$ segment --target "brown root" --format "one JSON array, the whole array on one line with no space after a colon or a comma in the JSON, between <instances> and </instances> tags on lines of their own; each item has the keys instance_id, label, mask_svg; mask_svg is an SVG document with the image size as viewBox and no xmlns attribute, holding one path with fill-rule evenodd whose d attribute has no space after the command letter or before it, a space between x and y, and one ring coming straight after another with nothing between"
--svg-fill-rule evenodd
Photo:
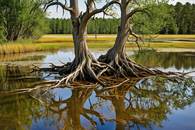
<instances>
[{"instance_id":1,"label":"brown root","mask_svg":"<svg viewBox=\"0 0 195 130\"><path fill-rule=\"evenodd\" d=\"M184 73L174 72L164 72L160 70L156 69L150 69L146 67L136 63L128 58L125 54L118 55L114 57L110 57L112 56L108 53L106 55L102 55L98 60L105 63L110 64L108 65L112 67L112 70L107 70L108 77L109 76L115 75L117 77L125 77L127 79L128 79L127 77L136 77L138 78L152 76L163 76L167 77L172 76L176 76L180 77L185 75Z\"/></svg>"},{"instance_id":2,"label":"brown root","mask_svg":"<svg viewBox=\"0 0 195 130\"><path fill-rule=\"evenodd\" d=\"M57 66L53 64L51 64L50 68L41 68L37 70L42 71L46 71L55 73L58 72L61 76L62 74L63 78L57 82L57 84L51 88L59 87L62 84L66 84L64 85L69 86L73 83L78 80L81 81L88 81L92 83L98 83L102 85L103 86L105 85L103 81L99 80L99 76L100 77L110 69L110 70L114 70L112 67L107 64L103 63L100 62L96 60L90 55L88 55L87 58L81 58L78 63L78 61L74 60L72 63L68 63L62 66Z\"/></svg>"},{"instance_id":3,"label":"brown root","mask_svg":"<svg viewBox=\"0 0 195 130\"><path fill-rule=\"evenodd\" d=\"M75 82L79 81L89 81L87 85L82 84L82 86L88 87L91 86L97 85L96 83L100 84L102 86L106 86L117 87L122 85L129 80L130 77L134 77L141 78L151 76L162 76L166 77L175 76L181 77L186 75L182 73L172 72L163 72L157 69L150 69L146 67L136 63L128 58L125 53L120 55L116 55L115 58L112 54L108 53L105 55L99 57L98 61L90 55L86 56L86 58L80 58L79 62L75 60L71 63L64 64L63 66L56 66L52 64L51 63L51 68L42 68L38 70L58 73L64 77L62 79L57 81L57 83L50 89L54 88L59 87L62 85L64 86L64 85L68 87L73 85L76 86L81 86L81 84L75 84ZM119 79L119 78L123 78L123 79L120 84L113 85L113 84L110 85L108 80L111 80L112 78ZM105 80L101 77L107 77L105 76L112 77L107 80Z\"/></svg>"}]
</instances>

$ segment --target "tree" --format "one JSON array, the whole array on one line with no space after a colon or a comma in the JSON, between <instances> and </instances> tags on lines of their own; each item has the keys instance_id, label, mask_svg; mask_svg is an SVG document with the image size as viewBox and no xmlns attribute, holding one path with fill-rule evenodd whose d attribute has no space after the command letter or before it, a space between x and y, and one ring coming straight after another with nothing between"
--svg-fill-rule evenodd
<instances>
[{"instance_id":1,"label":"tree","mask_svg":"<svg viewBox=\"0 0 195 130\"><path fill-rule=\"evenodd\" d=\"M121 0L120 5L121 14L120 19L120 24L118 28L117 38L116 38L114 46L110 49L108 50L107 54L103 55L99 57L99 61L106 63L112 66L115 70L112 74L117 74L121 76L133 76L140 77L148 75L154 75L162 72L154 70L150 70L147 68L142 66L135 63L127 57L125 50L125 45L128 39L129 35L131 35L136 38L136 43L138 43L138 41L140 38L133 32L132 27L133 22L132 20L133 16L139 12L140 13L144 13L148 14L149 12L147 11L151 8L149 7L154 7L154 5L158 5L165 1L158 1L152 0L148 1L142 0L144 1L135 2L131 0Z\"/></svg>"},{"instance_id":2,"label":"tree","mask_svg":"<svg viewBox=\"0 0 195 130\"><path fill-rule=\"evenodd\" d=\"M70 13L72 24L72 31L74 47L74 51L75 57L73 61L73 62L67 64L67 65L63 66L59 69L60 73L65 75L69 74L69 75L62 79L57 85L61 84L60 83L65 81L66 84L75 80L76 79L87 80L99 82L100 84L104 84L97 78L101 75L102 71L96 74L96 70L104 68L101 63L96 60L88 49L86 37L87 33L87 26L89 22L90 19L95 15L99 13L103 12L110 6L116 3L119 3L115 0L111 1L108 1L105 5L98 9L96 7L96 1L94 0L86 0L85 3L86 7L86 11L82 13L79 9L78 0L70 0L68 1L69 5L67 4L67 0L65 0L65 4L57 0L50 0L46 5L45 7L46 9L52 6L56 5L61 7L64 11L68 11Z\"/></svg>"},{"instance_id":3,"label":"tree","mask_svg":"<svg viewBox=\"0 0 195 130\"><path fill-rule=\"evenodd\" d=\"M62 66L53 66L52 70L58 71L60 74L66 76L58 82L54 87L58 87L60 84L65 82L66 85L75 81L75 79L82 80L86 80L100 83L101 85L105 85L103 81L98 78L103 75L109 76L122 77L128 78L128 76L137 77L143 77L151 75L175 75L179 73L166 72L166 73L156 69L150 69L141 65L137 64L127 57L125 50L125 46L130 34L135 38L137 45L140 37L134 33L132 28L134 24L132 18L138 13L145 13L152 17L150 11L152 9L163 4L167 5L167 1L161 0L163 1L155 0L142 0L138 2L135 2L131 0L116 0L106 1L105 5L98 9L96 7L96 1L92 0L86 0L85 3L86 7L86 11L80 13L78 2L78 0L73 0L67 1L65 0L65 4L57 0L51 0L46 4L45 9L49 8L49 7L54 5L62 7L64 11L68 11L70 13L72 25L72 31L74 47L74 52L75 56L73 61ZM100 56L98 60L95 59L89 50L87 44L87 27L90 20L92 18L97 14L102 12L104 13L108 10L110 6L115 4L119 5L121 13L120 20L120 24L118 28L118 31L114 46L108 50L107 54ZM110 31L107 27L105 27L106 31Z\"/></svg>"},{"instance_id":4,"label":"tree","mask_svg":"<svg viewBox=\"0 0 195 130\"><path fill-rule=\"evenodd\" d=\"M0 43L4 42L5 40L5 31L3 25L3 18L1 16L3 15L0 15Z\"/></svg>"},{"instance_id":5,"label":"tree","mask_svg":"<svg viewBox=\"0 0 195 130\"><path fill-rule=\"evenodd\" d=\"M149 13L150 14L143 13L139 13L133 16L132 20L133 26L133 31L139 34L158 34L163 28L167 29L169 29L165 27L169 25L167 24L170 24L170 26L174 26L175 23L173 18L171 14L173 14L174 9L169 5L166 3L160 3L158 4L146 5L147 10ZM166 30L167 32L164 33L168 33L168 31L169 30Z\"/></svg>"},{"instance_id":6,"label":"tree","mask_svg":"<svg viewBox=\"0 0 195 130\"><path fill-rule=\"evenodd\" d=\"M42 2L41 0L33 0L29 1L25 0L9 0L9 2L6 0L1 0L0 3L0 13L3 20L1 26L2 24L5 33L4 34L7 40L14 41L18 39L19 38L28 38L33 36L31 35L38 35L44 30L45 24L44 20L45 18L43 10L40 7L40 6Z\"/></svg>"}]
</instances>

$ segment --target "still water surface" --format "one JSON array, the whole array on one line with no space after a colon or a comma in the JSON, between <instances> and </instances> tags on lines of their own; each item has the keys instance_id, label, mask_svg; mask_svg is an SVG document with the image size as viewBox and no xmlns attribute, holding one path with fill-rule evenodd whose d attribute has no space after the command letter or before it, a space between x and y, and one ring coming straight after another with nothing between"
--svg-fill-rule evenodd
<instances>
[{"instance_id":1,"label":"still water surface","mask_svg":"<svg viewBox=\"0 0 195 130\"><path fill-rule=\"evenodd\" d=\"M67 88L58 88L51 90L46 93L40 90L25 94L8 94L3 92L40 85L43 85L42 81L55 79L55 76L44 77L46 74L31 73L29 65L33 63L44 67L52 62L59 66L63 62L71 61L73 57L72 50L63 50L57 52L37 53L33 53L18 55L6 56L0 56L0 126L0 130L75 130L81 130L85 129L89 130L93 129L104 130L163 130L195 130L195 86L193 77L175 82L175 79L170 79L159 77L152 77L141 79L133 79L121 87L106 90L98 88L77 88L73 89ZM146 65L152 68L158 68L167 71L190 71L195 69L195 53L186 52L184 53L171 53L149 51L138 54L131 52L128 53L134 60L141 64ZM94 51L94 55L97 57L104 52L100 50L101 51Z\"/></svg>"}]
</instances>

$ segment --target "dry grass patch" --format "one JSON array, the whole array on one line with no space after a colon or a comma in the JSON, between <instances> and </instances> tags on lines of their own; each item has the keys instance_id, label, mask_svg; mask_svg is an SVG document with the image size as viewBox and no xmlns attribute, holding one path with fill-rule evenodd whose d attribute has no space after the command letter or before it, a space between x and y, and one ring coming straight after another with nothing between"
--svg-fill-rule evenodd
<instances>
[{"instance_id":1,"label":"dry grass patch","mask_svg":"<svg viewBox=\"0 0 195 130\"><path fill-rule=\"evenodd\" d=\"M40 51L47 51L56 50L64 48L72 48L73 46L72 36L70 35L55 35L51 34L53 35L45 35L33 43L32 41L18 41L13 43L9 43L1 44L0 47L0 55L12 54L21 53L31 52ZM157 37L155 38L156 42L145 42L145 44L140 43L141 46L145 48L184 48L195 49L195 42L193 42L193 40L188 42L187 40L190 39L194 39L195 41L195 35L158 35L158 38L157 35L152 35L152 36L152 37ZM109 48L113 46L116 36L117 35L104 35L98 34L96 38L95 35L88 35L88 44L89 48ZM137 47L135 43L127 43L127 47L129 48L133 48L137 49ZM185 41L173 41L169 42L165 41L168 39L188 39ZM145 38L147 38L151 36L151 35L146 35L145 34ZM157 40L160 39L159 41Z\"/></svg>"}]
</instances>

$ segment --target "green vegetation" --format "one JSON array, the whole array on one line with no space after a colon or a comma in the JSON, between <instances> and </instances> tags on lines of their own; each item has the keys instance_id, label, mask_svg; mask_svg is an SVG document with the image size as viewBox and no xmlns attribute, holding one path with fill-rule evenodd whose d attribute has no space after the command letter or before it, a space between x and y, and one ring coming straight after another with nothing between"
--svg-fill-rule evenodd
<instances>
[{"instance_id":1,"label":"green vegetation","mask_svg":"<svg viewBox=\"0 0 195 130\"><path fill-rule=\"evenodd\" d=\"M166 3L161 2L158 4L150 4L146 5L146 11L143 13L139 13L134 16L132 20L133 20L133 31L137 34L159 34L159 31L163 30L161 29L163 28L167 26L165 25L172 22L174 27L176 26L175 22L172 20L174 20L171 14L174 10Z\"/></svg>"},{"instance_id":2,"label":"green vegetation","mask_svg":"<svg viewBox=\"0 0 195 130\"><path fill-rule=\"evenodd\" d=\"M5 44L1 44L0 49L0 55L31 52L38 51L57 50L57 49L73 47L71 35L54 35L52 34L72 34L72 24L70 19L49 19L45 17L45 13L40 7L42 0L35 0L30 2L25 0L11 0L8 2L5 0L0 0L0 43L7 43ZM153 17L148 16L146 13L139 13L133 17L133 31L139 34L152 34L159 33L180 33L182 34L195 33L195 22L193 18L195 13L195 5L193 4L187 3L184 5L178 2L175 6L167 4L149 7L150 10L148 10ZM99 35L102 34L116 34L118 30L118 26L120 21L118 18L111 18L107 19L99 18L93 18L89 21L87 33L95 35L89 35L88 40L88 44L90 48L106 48L111 47L114 43L116 36L114 35ZM152 48L195 48L193 42L195 41L193 35L157 35L144 35L145 41L148 41L141 47ZM127 47L131 47L136 48L136 44L127 44ZM52 35L46 35L39 37L45 32L46 32ZM37 40L23 40L26 39L32 39L41 37ZM178 41L182 39L184 41Z\"/></svg>"},{"instance_id":3,"label":"green vegetation","mask_svg":"<svg viewBox=\"0 0 195 130\"><path fill-rule=\"evenodd\" d=\"M119 23L119 19L114 18L112 19L95 18L91 20L88 25L88 33L91 34L116 34L117 32L118 25ZM49 23L49 34L70 34L72 33L72 29L71 20L69 19L56 19L52 18L54 19L48 19Z\"/></svg>"},{"instance_id":4,"label":"green vegetation","mask_svg":"<svg viewBox=\"0 0 195 130\"><path fill-rule=\"evenodd\" d=\"M174 7L175 12L174 12L173 16L176 21L176 22L178 29L178 33L181 34L195 34L195 18L194 20L195 14L195 4L186 3L185 5L180 4L182 3L177 3Z\"/></svg>"},{"instance_id":5,"label":"green vegetation","mask_svg":"<svg viewBox=\"0 0 195 130\"><path fill-rule=\"evenodd\" d=\"M34 38L40 36L47 26L45 20L45 16L44 12L40 7L41 3L40 0L35 0L31 1L25 0L8 0L10 1L5 0L1 0L0 3L0 37L1 41L5 40L10 41L14 41L18 39L29 38Z\"/></svg>"},{"instance_id":6,"label":"green vegetation","mask_svg":"<svg viewBox=\"0 0 195 130\"><path fill-rule=\"evenodd\" d=\"M141 51L135 55L133 55L135 61L140 64L147 66L151 68L158 67L162 67L166 69L167 68L174 67L179 70L182 69L186 69L184 70L190 69L195 67L195 60L194 53L186 52L157 52L154 50L143 50Z\"/></svg>"},{"instance_id":7,"label":"green vegetation","mask_svg":"<svg viewBox=\"0 0 195 130\"><path fill-rule=\"evenodd\" d=\"M149 17L145 14L140 13L135 16L133 20L134 20L134 31L139 34L155 34L159 33L164 34L195 34L195 4L193 4L187 3L183 5L183 4L179 2L175 5L169 5L167 4L150 7L150 10L149 10L153 17ZM112 19L95 18L90 21L88 27L88 33L91 34L117 34L119 19L116 18ZM48 19L49 23L49 29L48 33L51 34L69 34L72 32L71 25L71 20L69 19Z\"/></svg>"}]
</instances>

